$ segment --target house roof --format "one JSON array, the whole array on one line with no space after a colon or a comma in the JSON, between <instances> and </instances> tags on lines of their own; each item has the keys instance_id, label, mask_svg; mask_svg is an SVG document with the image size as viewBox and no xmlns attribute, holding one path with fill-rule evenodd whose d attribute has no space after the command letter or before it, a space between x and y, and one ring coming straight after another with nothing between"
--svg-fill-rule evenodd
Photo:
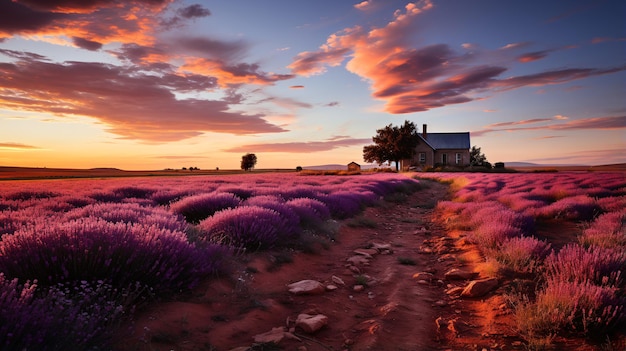
<instances>
[{"instance_id":1,"label":"house roof","mask_svg":"<svg viewBox=\"0 0 626 351\"><path fill-rule=\"evenodd\" d=\"M424 140L423 135L419 134L420 138L428 145L435 150L448 149L470 149L470 132L460 132L456 133L427 133L427 138Z\"/></svg>"}]
</instances>

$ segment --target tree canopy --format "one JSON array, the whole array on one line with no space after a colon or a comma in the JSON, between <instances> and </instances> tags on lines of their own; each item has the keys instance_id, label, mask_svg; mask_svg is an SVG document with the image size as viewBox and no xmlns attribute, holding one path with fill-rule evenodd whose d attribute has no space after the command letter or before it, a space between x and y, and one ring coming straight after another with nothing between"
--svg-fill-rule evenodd
<instances>
[{"instance_id":1,"label":"tree canopy","mask_svg":"<svg viewBox=\"0 0 626 351\"><path fill-rule=\"evenodd\" d=\"M396 163L396 170L398 170L398 164L400 160L412 158L415 154L415 149L419 142L419 138L417 130L414 123L406 120L402 126L394 126L391 124L383 128L377 130L377 135L372 138L374 144L363 147L363 157L365 162L374 162L381 164L388 161L392 161Z\"/></svg>"},{"instance_id":2,"label":"tree canopy","mask_svg":"<svg viewBox=\"0 0 626 351\"><path fill-rule=\"evenodd\" d=\"M491 163L488 162L486 156L481 152L481 148L473 145L470 151L470 165L473 166L485 167L490 168L492 167Z\"/></svg>"},{"instance_id":3,"label":"tree canopy","mask_svg":"<svg viewBox=\"0 0 626 351\"><path fill-rule=\"evenodd\" d=\"M241 169L247 171L253 169L257 162L257 156L252 153L248 153L242 156L241 165Z\"/></svg>"}]
</instances>

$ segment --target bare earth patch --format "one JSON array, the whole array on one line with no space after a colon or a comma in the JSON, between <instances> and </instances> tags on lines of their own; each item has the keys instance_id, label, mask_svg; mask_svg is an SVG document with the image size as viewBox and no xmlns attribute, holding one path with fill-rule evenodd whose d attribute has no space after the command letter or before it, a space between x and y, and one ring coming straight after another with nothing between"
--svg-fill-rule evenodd
<instances>
[{"instance_id":1,"label":"bare earth patch","mask_svg":"<svg viewBox=\"0 0 626 351\"><path fill-rule=\"evenodd\" d=\"M264 252L246 255L232 278L211 280L203 283L185 300L158 303L142 311L131 325L122 325L115 338L117 349L125 351L141 350L390 350L526 350L528 346L517 334L512 312L504 297L511 282L499 282L493 291L479 297L458 297L471 280L496 276L475 247L467 243L462 232L446 232L444 218L435 217L435 203L448 197L448 186L424 180L425 188L408 197L405 202L367 208L359 217L344 221L334 241L326 245L317 245L314 253ZM326 291L310 295L291 294L286 286L301 280L314 280L322 283ZM300 314L327 316L327 323L314 333L295 326ZM579 351L597 349L579 340L557 340L557 346ZM454 268L474 274L466 279L449 279L444 275ZM263 334L273 331L272 335L279 338L278 347L263 341Z\"/></svg>"}]
</instances>

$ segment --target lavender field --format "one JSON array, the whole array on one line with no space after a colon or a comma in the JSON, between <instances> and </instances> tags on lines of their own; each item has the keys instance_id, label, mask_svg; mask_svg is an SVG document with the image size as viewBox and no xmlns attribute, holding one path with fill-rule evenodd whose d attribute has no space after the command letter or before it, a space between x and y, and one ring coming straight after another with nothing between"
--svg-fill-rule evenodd
<instances>
[{"instance_id":1,"label":"lavender field","mask_svg":"<svg viewBox=\"0 0 626 351\"><path fill-rule=\"evenodd\" d=\"M74 180L9 181L0 183L0 346L3 350L52 350L105 349L112 330L122 320L132 316L136 308L161 297L188 291L202 280L229 273L229 263L232 257L243 252L282 247L299 247L303 235L319 232L331 221L355 216L366 206L375 204L382 198L395 192L410 193L419 186L418 181L397 174L377 174L358 176L300 176L293 174L250 175Z\"/></svg>"},{"instance_id":2,"label":"lavender field","mask_svg":"<svg viewBox=\"0 0 626 351\"><path fill-rule=\"evenodd\" d=\"M466 233L468 239L479 247L487 262L492 263L501 278L512 283L509 299L514 308L518 330L529 342L529 347L543 348L557 336L582 336L603 341L614 332L623 329L626 313L625 279L626 259L626 178L623 172L607 173L559 173L491 174L423 174L419 176L450 182L455 190L452 200L440 202L438 206L449 227Z\"/></svg>"}]
</instances>

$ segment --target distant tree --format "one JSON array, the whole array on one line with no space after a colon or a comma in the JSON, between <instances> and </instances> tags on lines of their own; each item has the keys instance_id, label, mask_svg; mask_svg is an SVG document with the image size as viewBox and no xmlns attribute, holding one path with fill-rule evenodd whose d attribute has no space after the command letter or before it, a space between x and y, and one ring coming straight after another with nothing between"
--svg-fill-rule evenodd
<instances>
[{"instance_id":1,"label":"distant tree","mask_svg":"<svg viewBox=\"0 0 626 351\"><path fill-rule=\"evenodd\" d=\"M242 156L241 165L241 169L247 171L253 169L257 162L257 158L255 154L249 153Z\"/></svg>"},{"instance_id":2,"label":"distant tree","mask_svg":"<svg viewBox=\"0 0 626 351\"><path fill-rule=\"evenodd\" d=\"M388 161L392 161L396 163L396 171L399 167L399 160L412 158L415 154L415 149L419 142L419 137L414 123L405 120L404 125L400 126L394 126L391 124L381 129L377 129L377 135L372 138L374 144L363 147L363 157L365 162L375 162L382 164Z\"/></svg>"},{"instance_id":3,"label":"distant tree","mask_svg":"<svg viewBox=\"0 0 626 351\"><path fill-rule=\"evenodd\" d=\"M186 167L182 167L182 170L187 170L187 168Z\"/></svg>"},{"instance_id":4,"label":"distant tree","mask_svg":"<svg viewBox=\"0 0 626 351\"><path fill-rule=\"evenodd\" d=\"M492 166L487 160L486 156L481 152L481 148L473 145L470 151L470 165L473 166L477 166L482 167L491 168Z\"/></svg>"},{"instance_id":5,"label":"distant tree","mask_svg":"<svg viewBox=\"0 0 626 351\"><path fill-rule=\"evenodd\" d=\"M304 169L300 166L297 166L296 169L297 172L300 172Z\"/></svg>"}]
</instances>

